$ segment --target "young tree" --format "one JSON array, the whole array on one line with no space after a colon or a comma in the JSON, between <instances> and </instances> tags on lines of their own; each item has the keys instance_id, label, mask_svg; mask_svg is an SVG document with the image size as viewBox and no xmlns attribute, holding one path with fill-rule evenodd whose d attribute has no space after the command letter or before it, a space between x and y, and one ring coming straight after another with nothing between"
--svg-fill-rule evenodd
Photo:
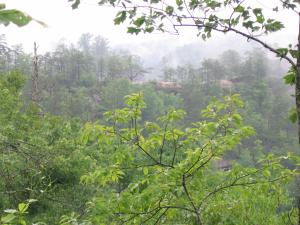
<instances>
[{"instance_id":1,"label":"young tree","mask_svg":"<svg viewBox=\"0 0 300 225\"><path fill-rule=\"evenodd\" d=\"M171 109L165 115L158 117L157 122L142 121L142 114L146 106L142 94L136 93L125 97L125 108L110 111L105 113L105 123L88 123L83 131L81 139L82 143L89 148L95 147L101 159L97 164L96 170L82 177L82 182L98 186L99 193L93 199L90 219L93 224L206 224L245 224L245 220L250 224L286 224L292 204L286 193L285 183L295 174L281 164L283 157L278 158L270 155L256 164L257 168L244 167L234 162L229 170L222 170L219 161L229 151L235 148L241 140L250 136L254 133L253 128L244 125L241 117L238 112L243 105L238 95L226 96L222 101L214 100L202 111L202 115L206 120L198 121L188 128L182 127L180 122L186 113L179 109ZM294 213L292 220L296 219Z\"/></svg>"}]
</instances>

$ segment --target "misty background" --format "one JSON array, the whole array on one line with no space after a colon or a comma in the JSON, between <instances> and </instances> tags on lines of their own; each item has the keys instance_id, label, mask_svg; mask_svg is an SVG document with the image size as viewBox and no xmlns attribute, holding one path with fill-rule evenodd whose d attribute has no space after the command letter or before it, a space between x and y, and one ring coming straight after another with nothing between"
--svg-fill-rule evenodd
<instances>
[{"instance_id":1,"label":"misty background","mask_svg":"<svg viewBox=\"0 0 300 225\"><path fill-rule=\"evenodd\" d=\"M168 33L160 33L132 35L126 33L126 23L116 27L112 21L118 10L110 7L97 6L97 1L89 0L82 1L79 9L72 10L69 2L58 0L30 0L26 1L14 0L5 0L4 2L8 8L17 8L27 13L33 17L46 23L48 27L44 27L32 21L28 26L20 28L13 25L5 28L2 33L6 36L9 45L22 44L25 52L29 53L33 51L33 42L37 42L38 46L38 52L42 53L53 50L60 43L75 43L83 33L89 33L95 36L99 35L108 41L110 48L120 51L127 51L131 54L139 56L148 72L144 79L153 79L159 76L159 67L163 65L174 67L184 64L189 64L196 67L204 58L217 58L226 50L233 49L243 55L247 51L261 46L233 34L222 35L224 34L215 33L211 39L204 41L199 37L197 37L195 29L191 28L182 28L179 35L172 35ZM250 4L255 4L259 7L263 7L267 14L283 21L286 28L281 31L263 38L263 40L276 47L285 47L289 44L297 39L297 19L294 15L287 11L283 11L278 14L274 14L272 10L272 1L267 1L253 0ZM274 55L268 53L268 57L272 60L276 60ZM286 69L284 62L277 62L280 64Z\"/></svg>"}]
</instances>

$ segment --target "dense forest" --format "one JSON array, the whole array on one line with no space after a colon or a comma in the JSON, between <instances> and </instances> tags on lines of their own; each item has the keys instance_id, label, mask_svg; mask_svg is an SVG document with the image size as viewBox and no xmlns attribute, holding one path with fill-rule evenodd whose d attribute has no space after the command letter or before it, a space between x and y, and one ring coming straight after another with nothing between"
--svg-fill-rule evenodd
<instances>
[{"instance_id":1,"label":"dense forest","mask_svg":"<svg viewBox=\"0 0 300 225\"><path fill-rule=\"evenodd\" d=\"M59 43L53 51L36 56L24 52L21 46L7 46L3 35L1 45L3 49L1 57L1 151L2 157L1 170L1 210L10 209L32 198L26 217L28 221L67 224L78 220L83 224L134 223L143 224L145 219L151 224L168 211L167 216L161 220L168 224L189 224L195 222L194 211L188 209L189 201L180 185L182 172L186 178L192 196L203 209L201 214L206 224L243 224L250 212L254 224L283 224L294 217L292 195L296 191L293 176L294 162L291 154L297 150L296 126L289 121L289 111L293 105L290 88L284 84L280 78L273 76L269 64L270 60L261 49L255 49L242 55L233 50L225 51L219 58L202 60L198 66L184 65L173 68L166 66L161 68L161 77L153 81L142 79L147 72L140 58L129 53L111 50L107 40L100 36L94 37L90 34L83 34L76 44ZM143 209L151 206L155 209L148 214L139 214ZM33 76L35 65L39 76ZM162 208L154 208L159 201ZM34 63L35 56L39 62Z\"/></svg>"},{"instance_id":2,"label":"dense forest","mask_svg":"<svg viewBox=\"0 0 300 225\"><path fill-rule=\"evenodd\" d=\"M75 43L61 41L51 50L42 53L38 51L38 43L34 43L32 53L25 52L22 45L9 45L4 34L0 38L0 225L56 224L61 225L152 224L242 225L247 224L271 225L298 224L300 212L299 191L299 168L300 163L297 118L297 71L281 61L289 61L288 54L294 55L293 50L275 50L265 44L247 51L233 49L218 53L215 57L202 59L197 62L174 64L168 62L168 55L161 57L159 69L146 66L141 57L132 51L127 51L110 46L109 39L84 32ZM279 24L269 20L265 23L261 10L243 7L241 1L235 1L234 13L240 13L245 21L249 19L246 12L251 9L256 19L254 24L242 24L254 32L260 29L266 29L267 33L279 29ZM125 7L129 0L124 5L125 10L118 13L114 22L119 24L125 21L129 12L134 26L127 29L129 33L137 34L142 31L151 33L154 29L145 15L134 20L136 14ZM17 10L17 18L3 16L4 6L0 10L0 25L12 23L23 26L33 19L29 17L20 18ZM219 8L220 2L206 0L201 2L211 9ZM167 6L163 12L172 17L175 7ZM210 38L210 25L206 25L202 38ZM295 10L291 1L283 1L283 7ZM176 1L181 12L184 2ZM201 4L191 0L189 7L194 10L193 4ZM71 1L76 9L81 1ZM220 21L230 24L229 29L237 22ZM276 53L279 58L269 55L270 50ZM263 24L262 28L254 28L256 23ZM153 21L161 16L154 13ZM186 19L176 14L177 19ZM162 1L151 1L152 5ZM199 29L200 22L194 21ZM115 5L115 0L107 3ZM164 31L161 25L157 30ZM296 95L293 88L296 83ZM218 31L218 26L212 27Z\"/></svg>"}]
</instances>

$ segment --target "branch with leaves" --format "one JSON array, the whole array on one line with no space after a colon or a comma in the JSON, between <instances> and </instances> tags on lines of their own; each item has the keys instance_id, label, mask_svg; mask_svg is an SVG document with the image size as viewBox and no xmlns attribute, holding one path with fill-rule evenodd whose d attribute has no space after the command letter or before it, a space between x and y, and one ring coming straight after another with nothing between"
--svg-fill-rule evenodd
<instances>
[{"instance_id":1,"label":"branch with leaves","mask_svg":"<svg viewBox=\"0 0 300 225\"><path fill-rule=\"evenodd\" d=\"M242 119L238 113L238 108L243 106L243 102L239 99L238 95L227 96L221 101L214 99L201 114L208 119L193 124L192 128L187 128L183 131L178 124L184 115L183 111L174 109L158 119L158 123L150 122L141 123L144 105L142 93L126 96L126 107L105 114L108 125L88 124L82 133L84 144L92 145L96 144L103 156L103 161L95 171L82 177L82 183L97 185L103 190L101 195L96 198L94 204L99 206L105 202L105 206L97 208L100 212L101 221L118 221L124 224L138 224L147 223L151 224L164 223L174 223L185 219L195 224L206 224L208 213L202 206L210 206L210 201L225 192L234 193L238 187L249 187L249 192L263 185L273 185L273 183L281 183L294 176L295 172L281 167L277 158L269 158L261 163L261 168L244 168L233 164L231 169L225 171L214 166L227 152L233 150L240 141L255 133L251 127L243 125ZM115 186L118 194L113 195ZM110 197L109 204L104 200Z\"/></svg>"}]
</instances>

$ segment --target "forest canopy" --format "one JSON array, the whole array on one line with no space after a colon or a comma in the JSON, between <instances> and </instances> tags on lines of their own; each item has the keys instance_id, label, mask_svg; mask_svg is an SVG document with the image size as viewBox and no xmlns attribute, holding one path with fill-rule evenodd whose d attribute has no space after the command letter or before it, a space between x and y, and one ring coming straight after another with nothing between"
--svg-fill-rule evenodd
<instances>
[{"instance_id":1,"label":"forest canopy","mask_svg":"<svg viewBox=\"0 0 300 225\"><path fill-rule=\"evenodd\" d=\"M111 46L109 40L100 35L96 36L89 33L83 33L75 43L60 41L53 49L39 54L36 42L32 54L26 53L21 45L8 45L4 34L0 36L0 150L1 154L0 173L0 224L10 225L21 224L58 224L62 225L115 224L196 224L200 225L231 224L297 224L299 220L298 204L299 186L299 145L296 127L298 103L298 51L293 45L288 48L273 48L266 44L246 52L240 52L235 49L228 50L212 58L205 58L193 64L183 63L174 66L164 57L157 68L147 67L139 55ZM173 5L168 5L161 1L142 1L143 5L130 6L134 1L100 1L100 5L109 4L117 7L121 3L121 10L113 21L118 24L129 20L128 33L151 32L155 29L166 32L164 21L169 18L184 26L186 19L193 24L203 39L208 39L213 31L238 33L239 24L250 32L250 39L261 43L255 34L262 31L266 34L280 30L284 24L264 17L263 10L249 6L245 7L243 1L175 1ZM18 10L6 10L4 4L0 9L0 23L7 25L11 23L21 26L28 24L32 18ZM280 6L295 12L298 6L297 1L281 1ZM223 7L231 7L233 11L229 21L216 11ZM269 50L288 63L291 68L269 55ZM197 10L206 12L205 18L194 15ZM72 1L74 9L80 6L80 1ZM287 74L283 79L278 75L282 72ZM162 3L164 8L155 8ZM293 85L297 91L293 95Z\"/></svg>"}]
</instances>

